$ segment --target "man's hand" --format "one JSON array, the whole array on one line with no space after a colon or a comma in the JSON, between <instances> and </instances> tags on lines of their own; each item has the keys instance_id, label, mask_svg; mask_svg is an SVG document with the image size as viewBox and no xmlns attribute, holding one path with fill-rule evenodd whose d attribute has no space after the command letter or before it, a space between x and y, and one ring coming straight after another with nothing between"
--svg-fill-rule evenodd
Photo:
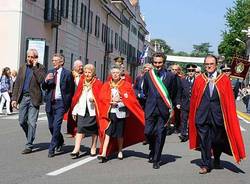
<instances>
[{"instance_id":1,"label":"man's hand","mask_svg":"<svg viewBox=\"0 0 250 184\"><path fill-rule=\"evenodd\" d=\"M35 58L33 61L33 67L37 65L38 61L38 58Z\"/></svg>"},{"instance_id":2,"label":"man's hand","mask_svg":"<svg viewBox=\"0 0 250 184\"><path fill-rule=\"evenodd\" d=\"M181 105L179 104L177 104L176 107L177 109L181 109Z\"/></svg>"},{"instance_id":3,"label":"man's hand","mask_svg":"<svg viewBox=\"0 0 250 184\"><path fill-rule=\"evenodd\" d=\"M17 109L17 102L16 101L12 101L11 103L12 107Z\"/></svg>"},{"instance_id":4,"label":"man's hand","mask_svg":"<svg viewBox=\"0 0 250 184\"><path fill-rule=\"evenodd\" d=\"M76 115L72 115L73 120L76 121Z\"/></svg>"},{"instance_id":5,"label":"man's hand","mask_svg":"<svg viewBox=\"0 0 250 184\"><path fill-rule=\"evenodd\" d=\"M46 82L49 80L53 79L54 77L53 73L49 73L49 75L48 73L45 79L45 83Z\"/></svg>"}]
</instances>

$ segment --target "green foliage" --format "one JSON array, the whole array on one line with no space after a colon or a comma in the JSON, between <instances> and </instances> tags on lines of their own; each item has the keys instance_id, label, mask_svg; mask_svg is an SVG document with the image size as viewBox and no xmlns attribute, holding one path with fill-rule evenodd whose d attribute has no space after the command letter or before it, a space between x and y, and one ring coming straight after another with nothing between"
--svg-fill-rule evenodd
<instances>
[{"instance_id":1,"label":"green foliage","mask_svg":"<svg viewBox=\"0 0 250 184\"><path fill-rule=\"evenodd\" d=\"M174 52L173 55L178 56L188 56L186 57L190 56L190 54L186 52L182 51L178 51L180 52Z\"/></svg>"},{"instance_id":2,"label":"green foliage","mask_svg":"<svg viewBox=\"0 0 250 184\"><path fill-rule=\"evenodd\" d=\"M169 54L173 53L173 51L169 45L167 45L166 41L161 39L153 39L149 42L154 46L154 48L155 46L157 51L161 51L165 53L165 54Z\"/></svg>"},{"instance_id":3,"label":"green foliage","mask_svg":"<svg viewBox=\"0 0 250 184\"><path fill-rule=\"evenodd\" d=\"M228 8L225 16L226 22L227 30L223 31L222 34L223 39L221 43L219 44L218 49L219 54L225 56L226 61L231 61L233 56L236 55L245 56L246 49L246 45L242 42L236 41L236 37L237 38L245 42L246 38L246 33L242 32L242 30L247 29L250 24L250 0L235 0L234 5L232 8Z\"/></svg>"},{"instance_id":4,"label":"green foliage","mask_svg":"<svg viewBox=\"0 0 250 184\"><path fill-rule=\"evenodd\" d=\"M213 52L208 49L211 47L210 43L206 42L207 43L202 43L198 45L193 45L193 49L194 49L191 54L192 57L204 57L208 54L212 54Z\"/></svg>"}]
</instances>

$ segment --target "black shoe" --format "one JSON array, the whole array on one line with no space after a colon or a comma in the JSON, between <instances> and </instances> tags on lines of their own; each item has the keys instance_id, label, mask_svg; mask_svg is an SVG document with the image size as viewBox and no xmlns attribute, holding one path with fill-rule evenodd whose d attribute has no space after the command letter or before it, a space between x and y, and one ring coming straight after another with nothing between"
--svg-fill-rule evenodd
<instances>
[{"instance_id":1,"label":"black shoe","mask_svg":"<svg viewBox=\"0 0 250 184\"><path fill-rule=\"evenodd\" d=\"M73 158L71 159L75 159L79 157L79 152L75 152L77 153L70 153L70 156Z\"/></svg>"},{"instance_id":2,"label":"black shoe","mask_svg":"<svg viewBox=\"0 0 250 184\"><path fill-rule=\"evenodd\" d=\"M62 152L63 145L60 145L59 147L58 145L55 151L58 152Z\"/></svg>"},{"instance_id":3,"label":"black shoe","mask_svg":"<svg viewBox=\"0 0 250 184\"><path fill-rule=\"evenodd\" d=\"M146 145L149 144L147 140L144 140L142 144L142 145Z\"/></svg>"},{"instance_id":4,"label":"black shoe","mask_svg":"<svg viewBox=\"0 0 250 184\"><path fill-rule=\"evenodd\" d=\"M179 137L181 141L181 142L185 142L189 140L187 139L189 139L187 135L180 135Z\"/></svg>"},{"instance_id":5,"label":"black shoe","mask_svg":"<svg viewBox=\"0 0 250 184\"><path fill-rule=\"evenodd\" d=\"M101 156L96 157L98 158L99 161L100 159L100 163L104 163L108 161L107 157Z\"/></svg>"},{"instance_id":6,"label":"black shoe","mask_svg":"<svg viewBox=\"0 0 250 184\"><path fill-rule=\"evenodd\" d=\"M30 148L25 148L22 152L22 154L28 154L32 152L32 149Z\"/></svg>"},{"instance_id":7,"label":"black shoe","mask_svg":"<svg viewBox=\"0 0 250 184\"><path fill-rule=\"evenodd\" d=\"M160 166L159 162L154 162L153 165L154 170L155 169L159 169L160 167Z\"/></svg>"},{"instance_id":8,"label":"black shoe","mask_svg":"<svg viewBox=\"0 0 250 184\"><path fill-rule=\"evenodd\" d=\"M150 151L148 158L148 162L151 163L153 163L153 155L154 155L152 151Z\"/></svg>"},{"instance_id":9,"label":"black shoe","mask_svg":"<svg viewBox=\"0 0 250 184\"><path fill-rule=\"evenodd\" d=\"M222 165L221 167L220 159L214 159L213 164L213 168L216 169L223 169Z\"/></svg>"},{"instance_id":10,"label":"black shoe","mask_svg":"<svg viewBox=\"0 0 250 184\"><path fill-rule=\"evenodd\" d=\"M55 156L55 153L48 153L48 158L51 158Z\"/></svg>"}]
</instances>

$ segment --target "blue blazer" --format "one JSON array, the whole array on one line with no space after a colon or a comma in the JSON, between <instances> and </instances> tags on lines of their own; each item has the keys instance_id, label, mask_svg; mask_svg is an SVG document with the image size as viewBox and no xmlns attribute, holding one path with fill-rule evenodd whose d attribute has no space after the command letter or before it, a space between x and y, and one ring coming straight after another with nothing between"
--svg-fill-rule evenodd
<instances>
[{"instance_id":1,"label":"blue blazer","mask_svg":"<svg viewBox=\"0 0 250 184\"><path fill-rule=\"evenodd\" d=\"M64 105L64 111L67 112L71 104L72 98L74 94L75 85L73 77L70 71L69 71L64 68L62 68L62 70L60 78L60 86L62 98ZM46 104L45 108L46 112L51 112L52 102L51 104L52 94L52 90L55 89L55 85L54 80L50 80L46 82L44 81L42 84L42 89L45 90L45 100ZM53 69L51 70L49 70L48 73L53 73L56 71Z\"/></svg>"},{"instance_id":2,"label":"blue blazer","mask_svg":"<svg viewBox=\"0 0 250 184\"><path fill-rule=\"evenodd\" d=\"M152 114L155 109L155 108L157 105L161 114L164 119L168 119L169 114L169 110L167 106L165 104L159 93L155 87L152 81L148 72L144 74L144 81L143 90L146 97L145 112L145 118L147 119ZM177 84L177 80L175 75L165 69L162 69L161 74L163 83L167 89L169 93L171 100L174 102L176 97L178 89Z\"/></svg>"}]
</instances>

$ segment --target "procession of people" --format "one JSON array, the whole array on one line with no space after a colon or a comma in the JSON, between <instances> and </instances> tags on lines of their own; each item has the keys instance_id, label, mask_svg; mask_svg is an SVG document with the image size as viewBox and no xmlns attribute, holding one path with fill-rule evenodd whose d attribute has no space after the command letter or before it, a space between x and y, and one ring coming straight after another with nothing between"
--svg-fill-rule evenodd
<instances>
[{"instance_id":1,"label":"procession of people","mask_svg":"<svg viewBox=\"0 0 250 184\"><path fill-rule=\"evenodd\" d=\"M103 83L96 75L95 65L89 64L83 65L82 60L75 60L73 73L64 67L65 59L61 53L55 53L52 58L52 68L46 73L45 68L38 61L38 52L34 49L28 49L26 63L20 68L15 78L14 85L9 82L11 73L9 68L4 68L2 78L5 88L1 88L0 114L5 102L7 114L11 114L10 107L19 108L19 123L24 132L26 140L22 154L32 153L36 132L36 127L40 105L42 104L42 95L44 90L44 98L49 130L51 134L51 138L48 150L48 157L53 158L63 151L64 139L61 130L63 119L67 119L67 132L74 137L74 148L69 155L73 159L79 159L81 143L87 135L92 137L89 154L91 157L97 156L101 163L107 162L114 153L119 160L125 159L123 150L127 147L144 141L144 145L148 144L148 162L152 164L153 169L159 169L162 162L162 152L167 135L168 125L173 124L175 133L179 133L180 142L185 142L189 140L189 148L201 151L201 167L198 174L207 174L213 169L223 168L220 158L221 154L225 153L233 156L234 160L238 163L246 157L244 145L236 112L235 95L240 90L236 83L233 87L228 72L229 66L222 67L220 73L218 69L218 59L213 55L206 55L204 62L204 72L196 64L189 64L185 65L186 75L181 71L181 67L175 64L171 67L172 71L168 71L165 65L166 57L163 53L157 52L153 54L151 63L147 63L142 67L142 71L136 79L134 84L124 66L124 58L119 56L115 58L114 63L110 69L110 74ZM7 92L11 91L11 99Z\"/></svg>"}]
</instances>

